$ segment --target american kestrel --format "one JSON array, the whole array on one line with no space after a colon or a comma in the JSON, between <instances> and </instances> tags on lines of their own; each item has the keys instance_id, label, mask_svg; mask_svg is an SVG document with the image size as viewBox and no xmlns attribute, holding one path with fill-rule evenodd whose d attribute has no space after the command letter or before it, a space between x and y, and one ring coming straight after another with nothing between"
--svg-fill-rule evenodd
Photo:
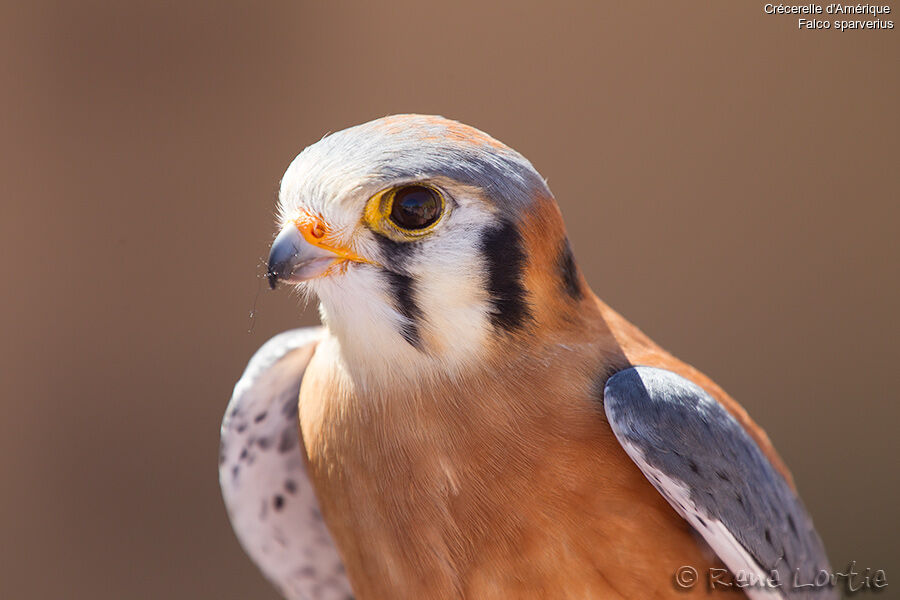
<instances>
[{"instance_id":1,"label":"american kestrel","mask_svg":"<svg viewBox=\"0 0 900 600\"><path fill-rule=\"evenodd\" d=\"M279 197L279 232L272 246L266 273L273 288L282 281L318 298L323 327L284 332L261 347L236 385L221 430L220 482L230 518L244 549L285 596L292 599L526 599L663 598L710 593L710 577L730 582L752 598L834 597L833 589L803 586L829 567L823 546L783 464L765 434L733 399L705 375L669 354L594 295L576 264L556 201L541 176L522 155L477 129L438 116L401 115L383 118L329 135L298 154L283 176ZM694 569L698 582L685 581L683 568Z\"/></svg>"}]
</instances>

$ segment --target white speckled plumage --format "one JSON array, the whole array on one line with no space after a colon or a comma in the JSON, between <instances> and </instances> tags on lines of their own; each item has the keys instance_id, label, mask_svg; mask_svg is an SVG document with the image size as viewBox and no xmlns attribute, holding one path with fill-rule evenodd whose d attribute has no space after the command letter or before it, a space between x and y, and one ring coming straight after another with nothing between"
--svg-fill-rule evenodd
<instances>
[{"instance_id":1,"label":"white speckled plumage","mask_svg":"<svg viewBox=\"0 0 900 600\"><path fill-rule=\"evenodd\" d=\"M307 472L297 424L297 396L305 367L314 346L321 336L321 327L285 331L264 344L253 357L236 385L222 425L219 475L224 500L234 529L243 547L273 584L290 600L346 600L353 597L340 558L319 511L319 505Z\"/></svg>"}]
</instances>

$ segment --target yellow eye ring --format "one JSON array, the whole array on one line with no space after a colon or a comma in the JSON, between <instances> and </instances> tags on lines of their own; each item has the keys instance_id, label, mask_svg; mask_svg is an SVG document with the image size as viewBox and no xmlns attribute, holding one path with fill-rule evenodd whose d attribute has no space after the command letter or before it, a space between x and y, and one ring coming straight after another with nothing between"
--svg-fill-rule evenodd
<instances>
[{"instance_id":1,"label":"yellow eye ring","mask_svg":"<svg viewBox=\"0 0 900 600\"><path fill-rule=\"evenodd\" d=\"M402 239L417 238L431 231L442 219L446 211L446 201L439 189L427 184L413 183L384 190L374 195L367 203L364 215L365 222L373 229L390 237L398 237Z\"/></svg>"}]
</instances>

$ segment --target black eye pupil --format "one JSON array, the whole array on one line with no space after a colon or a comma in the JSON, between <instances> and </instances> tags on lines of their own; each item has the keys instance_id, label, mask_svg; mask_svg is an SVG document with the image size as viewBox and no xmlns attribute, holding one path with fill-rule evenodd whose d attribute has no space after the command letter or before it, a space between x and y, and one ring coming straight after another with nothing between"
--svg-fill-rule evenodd
<instances>
[{"instance_id":1,"label":"black eye pupil","mask_svg":"<svg viewBox=\"0 0 900 600\"><path fill-rule=\"evenodd\" d=\"M390 218L396 225L409 230L423 229L434 223L439 218L441 211L441 202L435 191L427 187L421 186L408 186L398 190L395 194L391 210Z\"/></svg>"}]
</instances>

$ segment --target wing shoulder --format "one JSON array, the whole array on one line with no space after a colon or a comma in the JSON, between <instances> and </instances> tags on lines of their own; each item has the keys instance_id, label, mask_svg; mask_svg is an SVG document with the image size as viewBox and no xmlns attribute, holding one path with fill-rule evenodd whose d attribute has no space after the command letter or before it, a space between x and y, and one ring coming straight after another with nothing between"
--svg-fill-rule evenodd
<instances>
[{"instance_id":1,"label":"wing shoulder","mask_svg":"<svg viewBox=\"0 0 900 600\"><path fill-rule=\"evenodd\" d=\"M345 600L352 597L341 559L319 511L319 505L306 469L306 459L298 428L297 403L303 375L322 333L320 328L304 328L285 332L272 338L255 353L235 387L221 426L219 476L224 501L234 530L244 549L262 571L290 600Z\"/></svg>"},{"instance_id":2,"label":"wing shoulder","mask_svg":"<svg viewBox=\"0 0 900 600\"><path fill-rule=\"evenodd\" d=\"M823 545L801 501L740 424L713 398L696 384L668 370L649 367L632 367L615 374L607 381L604 392L604 405L608 420L619 442L644 474L680 515L691 524L732 572L767 578L776 570L781 584L774 596L823 598L834 594L830 587L814 593L810 589L793 586L795 572L798 581L811 582L820 569L829 570ZM758 588L747 590L749 597L773 598L771 591Z\"/></svg>"}]
</instances>

